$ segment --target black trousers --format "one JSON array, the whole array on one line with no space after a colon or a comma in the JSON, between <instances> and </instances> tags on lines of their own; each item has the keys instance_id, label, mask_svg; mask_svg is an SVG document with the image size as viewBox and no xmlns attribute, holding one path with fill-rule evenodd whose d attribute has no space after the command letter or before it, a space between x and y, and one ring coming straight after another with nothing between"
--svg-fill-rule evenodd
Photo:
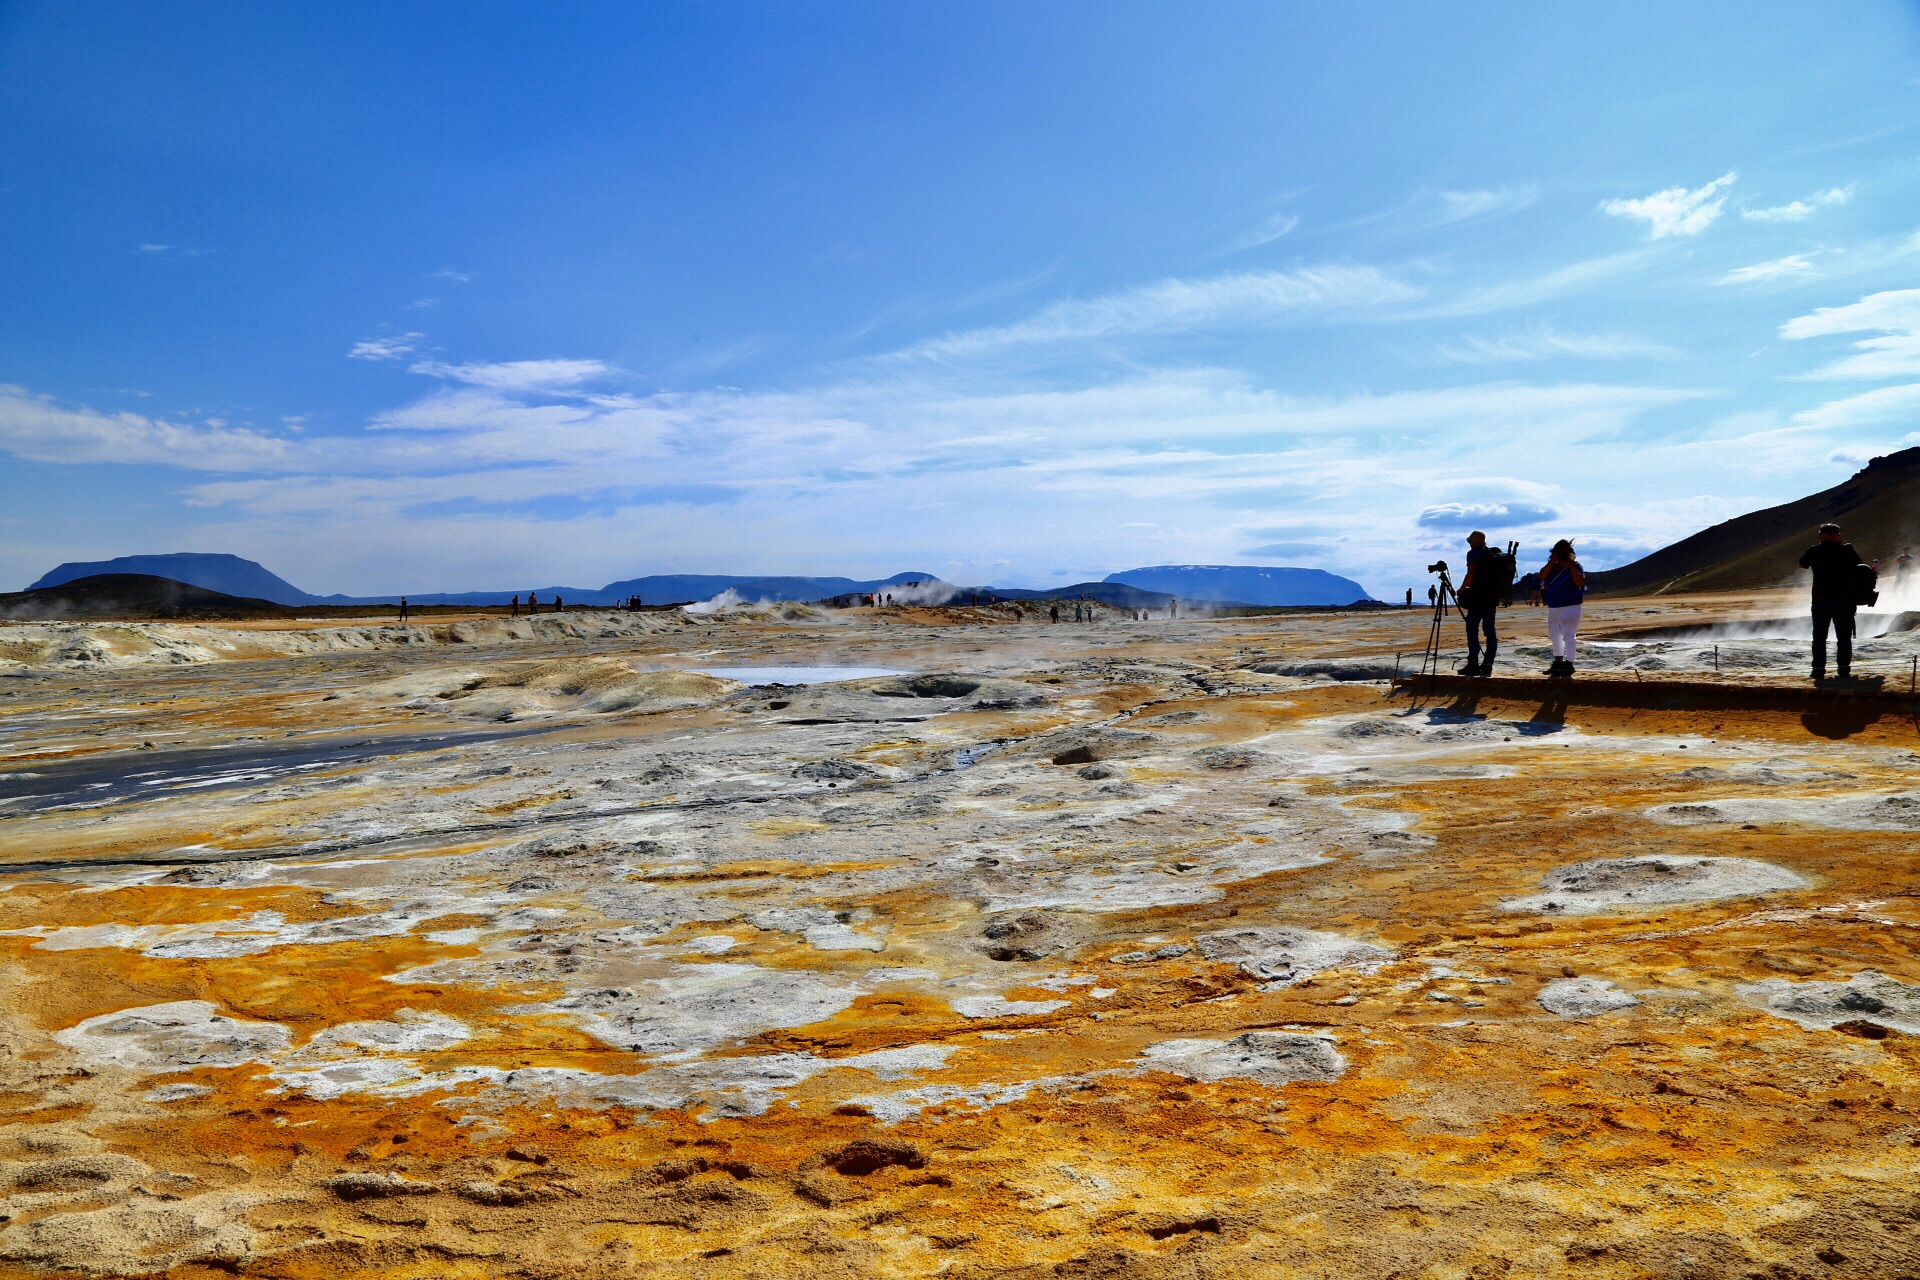
<instances>
[{"instance_id":1,"label":"black trousers","mask_svg":"<svg viewBox=\"0 0 1920 1280\"><path fill-rule=\"evenodd\" d=\"M1465 620L1470 665L1481 664L1482 636L1484 632L1485 664L1491 665L1497 653L1498 641L1496 630L1496 603L1462 602L1462 608Z\"/></svg>"},{"instance_id":2,"label":"black trousers","mask_svg":"<svg viewBox=\"0 0 1920 1280\"><path fill-rule=\"evenodd\" d=\"M1832 602L1814 599L1812 603L1813 638L1812 643L1812 667L1815 675L1824 675L1827 665L1827 643L1829 627L1834 631L1838 673L1841 678L1847 678L1850 674L1856 606L1851 603Z\"/></svg>"}]
</instances>

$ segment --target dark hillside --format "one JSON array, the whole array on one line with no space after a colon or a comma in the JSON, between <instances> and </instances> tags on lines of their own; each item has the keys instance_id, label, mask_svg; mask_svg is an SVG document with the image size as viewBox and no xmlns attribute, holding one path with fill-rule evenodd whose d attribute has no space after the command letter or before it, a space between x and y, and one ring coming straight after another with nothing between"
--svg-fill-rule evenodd
<instances>
[{"instance_id":1,"label":"dark hillside","mask_svg":"<svg viewBox=\"0 0 1920 1280\"><path fill-rule=\"evenodd\" d=\"M1865 559L1889 559L1903 547L1920 540L1920 451L1919 447L1876 458L1846 481L1827 490L1718 524L1622 567L1589 575L1590 589L1604 594L1627 595L1757 589L1782 585L1796 580L1798 555L1816 539L1819 524L1836 522Z\"/></svg>"},{"instance_id":2,"label":"dark hillside","mask_svg":"<svg viewBox=\"0 0 1920 1280\"><path fill-rule=\"evenodd\" d=\"M215 620L296 616L294 611L267 600L232 596L170 579L142 574L104 574L79 578L53 586L0 595L0 619L23 621L82 619L192 619Z\"/></svg>"}]
</instances>

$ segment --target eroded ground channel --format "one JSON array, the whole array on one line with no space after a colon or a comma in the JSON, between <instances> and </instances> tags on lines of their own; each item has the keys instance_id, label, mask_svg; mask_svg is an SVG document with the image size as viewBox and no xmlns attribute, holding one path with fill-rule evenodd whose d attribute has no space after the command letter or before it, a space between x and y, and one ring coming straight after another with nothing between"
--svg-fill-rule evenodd
<instances>
[{"instance_id":1,"label":"eroded ground channel","mask_svg":"<svg viewBox=\"0 0 1920 1280\"><path fill-rule=\"evenodd\" d=\"M828 615L798 608L680 623L322 647L156 662L48 657L0 684L0 1275L499 1276L1788 1277L1920 1275L1920 961L1919 731L1897 716L1824 737L1794 715L1412 700L1378 679L1426 628L1414 613L1048 626L964 610ZM850 665L905 673L764 686L700 670Z\"/></svg>"}]
</instances>

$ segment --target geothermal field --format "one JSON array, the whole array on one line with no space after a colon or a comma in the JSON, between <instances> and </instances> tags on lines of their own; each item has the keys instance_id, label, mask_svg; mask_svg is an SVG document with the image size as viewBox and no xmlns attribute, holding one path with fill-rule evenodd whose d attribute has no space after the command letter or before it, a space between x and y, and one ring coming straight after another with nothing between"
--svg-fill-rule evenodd
<instances>
[{"instance_id":1,"label":"geothermal field","mask_svg":"<svg viewBox=\"0 0 1920 1280\"><path fill-rule=\"evenodd\" d=\"M1804 689L1807 659L1784 595L1590 603L1578 685L1619 687L1615 702L1391 687L1418 662L1425 610L1046 624L1043 610L795 606L362 622L20 624L0 629L0 1275L1272 1277L1835 1277L1920 1275L1919 724L1893 700L1701 710L1651 696L1676 681ZM1885 618L1855 668L1905 691L1920 637ZM1543 610L1510 609L1501 675L1545 667Z\"/></svg>"}]
</instances>

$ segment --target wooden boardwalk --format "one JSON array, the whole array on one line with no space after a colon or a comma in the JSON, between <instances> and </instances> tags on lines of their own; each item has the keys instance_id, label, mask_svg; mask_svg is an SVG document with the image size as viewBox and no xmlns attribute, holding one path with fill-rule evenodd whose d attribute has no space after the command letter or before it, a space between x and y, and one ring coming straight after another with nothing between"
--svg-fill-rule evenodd
<instances>
[{"instance_id":1,"label":"wooden boardwalk","mask_svg":"<svg viewBox=\"0 0 1920 1280\"><path fill-rule=\"evenodd\" d=\"M1908 712L1916 708L1915 690L1907 680L1864 679L1854 684L1770 683L1691 679L1624 679L1615 674L1579 676L1563 680L1515 676L1471 677L1451 674L1401 676L1393 681L1393 689L1419 696L1508 699L1571 706L1713 710L1775 710L1791 712L1850 711Z\"/></svg>"}]
</instances>

